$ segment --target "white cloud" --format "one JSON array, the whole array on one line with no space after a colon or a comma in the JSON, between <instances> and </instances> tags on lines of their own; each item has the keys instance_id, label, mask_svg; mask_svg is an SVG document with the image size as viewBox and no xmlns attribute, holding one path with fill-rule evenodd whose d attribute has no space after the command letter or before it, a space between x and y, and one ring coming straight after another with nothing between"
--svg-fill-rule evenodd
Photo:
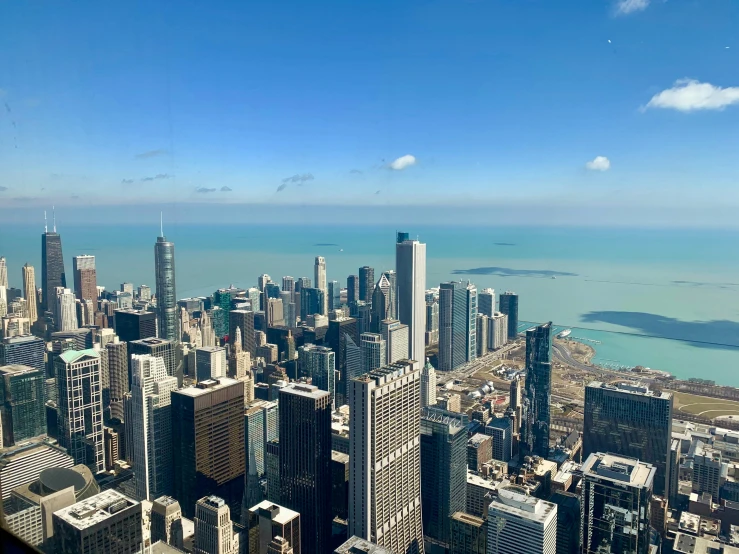
<instances>
[{"instance_id":1,"label":"white cloud","mask_svg":"<svg viewBox=\"0 0 739 554\"><path fill-rule=\"evenodd\" d=\"M402 170L406 168L414 165L417 163L417 159L413 155L407 154L396 159L389 164L388 168L395 170Z\"/></svg>"},{"instance_id":2,"label":"white cloud","mask_svg":"<svg viewBox=\"0 0 739 554\"><path fill-rule=\"evenodd\" d=\"M672 109L684 112L699 110L721 110L733 104L739 104L739 87L729 87L723 88L707 83L702 83L693 79L682 79L675 82L673 87L665 90L653 96L647 105L641 109L655 108Z\"/></svg>"},{"instance_id":3,"label":"white cloud","mask_svg":"<svg viewBox=\"0 0 739 554\"><path fill-rule=\"evenodd\" d=\"M590 170L599 171L606 171L610 169L610 161L607 157L603 156L596 156L593 160L589 161L585 164L585 167Z\"/></svg>"},{"instance_id":4,"label":"white cloud","mask_svg":"<svg viewBox=\"0 0 739 554\"><path fill-rule=\"evenodd\" d=\"M616 15L627 15L636 12L645 10L650 4L650 0L618 0L616 7Z\"/></svg>"}]
</instances>

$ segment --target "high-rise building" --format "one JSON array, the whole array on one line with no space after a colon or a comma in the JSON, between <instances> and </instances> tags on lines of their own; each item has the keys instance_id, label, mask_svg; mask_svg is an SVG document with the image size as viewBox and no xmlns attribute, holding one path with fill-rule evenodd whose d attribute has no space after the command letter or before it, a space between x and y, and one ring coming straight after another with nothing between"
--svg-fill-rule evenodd
<instances>
[{"instance_id":1,"label":"high-rise building","mask_svg":"<svg viewBox=\"0 0 739 554\"><path fill-rule=\"evenodd\" d=\"M326 262L324 257L316 255L314 267L314 277L315 287L323 291L324 293L324 305L321 314L327 315L329 306L328 297L328 293L326 271Z\"/></svg>"},{"instance_id":2,"label":"high-rise building","mask_svg":"<svg viewBox=\"0 0 739 554\"><path fill-rule=\"evenodd\" d=\"M425 332L426 322L425 318L426 304L425 300L426 278L426 245L416 240L410 240L407 233L398 233L396 244L396 258L398 319L409 328L409 359L417 361L420 366L425 358Z\"/></svg>"},{"instance_id":3,"label":"high-rise building","mask_svg":"<svg viewBox=\"0 0 739 554\"><path fill-rule=\"evenodd\" d=\"M30 335L20 335L22 336L6 337L0 340L0 365L18 365L29 366L42 372L46 371L45 357L46 345L43 339Z\"/></svg>"},{"instance_id":4,"label":"high-rise building","mask_svg":"<svg viewBox=\"0 0 739 554\"><path fill-rule=\"evenodd\" d=\"M151 300L151 290L149 286L143 284L138 287L138 298L139 300L147 302Z\"/></svg>"},{"instance_id":5,"label":"high-rise building","mask_svg":"<svg viewBox=\"0 0 739 554\"><path fill-rule=\"evenodd\" d=\"M124 398L130 387L128 365L128 343L120 341L117 336L113 341L107 343L101 353L101 365L103 369L103 375L108 379L108 397L105 396L105 379L103 379L103 403L108 405L105 421L112 419L124 420Z\"/></svg>"},{"instance_id":6,"label":"high-rise building","mask_svg":"<svg viewBox=\"0 0 739 554\"><path fill-rule=\"evenodd\" d=\"M634 458L653 465L656 469L654 484L655 494L665 495L668 488L673 396L669 391L651 390L646 386L626 384L609 384L598 382L591 382L585 389L584 429L583 434L583 457L598 452L617 452L621 455Z\"/></svg>"},{"instance_id":7,"label":"high-rise building","mask_svg":"<svg viewBox=\"0 0 739 554\"><path fill-rule=\"evenodd\" d=\"M231 310L229 314L229 337L232 345L236 334L236 327L240 328L241 332L243 350L250 353L253 357L256 349L254 334L254 311L246 310Z\"/></svg>"},{"instance_id":8,"label":"high-rise building","mask_svg":"<svg viewBox=\"0 0 739 554\"><path fill-rule=\"evenodd\" d=\"M488 321L488 348L492 350L496 350L504 346L508 341L508 315L499 312L495 312L493 316Z\"/></svg>"},{"instance_id":9,"label":"high-rise building","mask_svg":"<svg viewBox=\"0 0 739 554\"><path fill-rule=\"evenodd\" d=\"M126 342L135 341L156 336L156 313L142 310L126 309L124 310L115 310L114 315L114 327L116 333L121 340Z\"/></svg>"},{"instance_id":10,"label":"high-rise building","mask_svg":"<svg viewBox=\"0 0 739 554\"><path fill-rule=\"evenodd\" d=\"M265 500L250 508L247 526L248 538L248 553L253 554L267 554L270 542L276 537L281 537L288 541L295 554L301 554L301 517L299 513L275 503Z\"/></svg>"},{"instance_id":11,"label":"high-rise building","mask_svg":"<svg viewBox=\"0 0 739 554\"><path fill-rule=\"evenodd\" d=\"M35 279L35 272L34 267L26 263L22 269L23 279L24 295L28 312L28 318L32 327L38 319L38 297Z\"/></svg>"},{"instance_id":12,"label":"high-rise building","mask_svg":"<svg viewBox=\"0 0 739 554\"><path fill-rule=\"evenodd\" d=\"M487 522L488 542L487 554L556 554L557 522L557 506L552 503L530 496L525 488L515 485L508 485L498 489L498 497L489 505Z\"/></svg>"},{"instance_id":13,"label":"high-rise building","mask_svg":"<svg viewBox=\"0 0 739 554\"><path fill-rule=\"evenodd\" d=\"M389 281L383 273L374 287L372 294L372 299L371 328L373 332L379 333L381 330L381 321L391 318L392 308L392 303L394 300L394 295Z\"/></svg>"},{"instance_id":14,"label":"high-rise building","mask_svg":"<svg viewBox=\"0 0 739 554\"><path fill-rule=\"evenodd\" d=\"M147 354L163 358L167 371L167 375L177 377L178 385L182 387L183 379L183 363L178 361L174 342L166 339L153 337L129 342L128 345L128 351L129 355L136 354ZM129 387L131 383L131 376L129 371Z\"/></svg>"},{"instance_id":15,"label":"high-rise building","mask_svg":"<svg viewBox=\"0 0 739 554\"><path fill-rule=\"evenodd\" d=\"M96 301L98 297L97 288L96 271L95 256L91 255L79 255L73 257L73 269L74 291L78 300L89 300Z\"/></svg>"},{"instance_id":16,"label":"high-rise building","mask_svg":"<svg viewBox=\"0 0 739 554\"><path fill-rule=\"evenodd\" d=\"M589 455L582 467L581 525L582 554L597 554L604 552L647 554L650 550L650 502L656 470L653 466L635 459L611 454L596 453Z\"/></svg>"},{"instance_id":17,"label":"high-rise building","mask_svg":"<svg viewBox=\"0 0 739 554\"><path fill-rule=\"evenodd\" d=\"M424 533L434 544L449 550L451 541L450 518L453 514L464 510L466 501L467 459L467 434L464 426L460 420L439 415L427 411L422 413L420 428L421 458L421 485L423 524Z\"/></svg>"},{"instance_id":18,"label":"high-rise building","mask_svg":"<svg viewBox=\"0 0 739 554\"><path fill-rule=\"evenodd\" d=\"M48 232L47 227L42 237L42 301L41 305L42 311L51 310L56 300L56 287L66 288L66 280L62 250L61 236L56 232L56 226L54 220L54 227L52 232Z\"/></svg>"},{"instance_id":19,"label":"high-rise building","mask_svg":"<svg viewBox=\"0 0 739 554\"><path fill-rule=\"evenodd\" d=\"M301 320L305 321L310 315L317 314L326 315L322 313L325 295L323 290L317 288L305 287L301 287L300 291L301 305Z\"/></svg>"},{"instance_id":20,"label":"high-rise building","mask_svg":"<svg viewBox=\"0 0 739 554\"><path fill-rule=\"evenodd\" d=\"M580 495L570 492L555 490L552 494L549 500L557 505L557 554L581 554L581 543L580 530L581 508Z\"/></svg>"},{"instance_id":21,"label":"high-rise building","mask_svg":"<svg viewBox=\"0 0 739 554\"><path fill-rule=\"evenodd\" d=\"M506 315L508 319L508 340L515 340L518 335L518 295L514 292L507 291L499 296L499 304L500 312Z\"/></svg>"},{"instance_id":22,"label":"high-rise building","mask_svg":"<svg viewBox=\"0 0 739 554\"><path fill-rule=\"evenodd\" d=\"M226 348L218 346L198 347L195 352L196 356L196 369L197 381L216 380L226 376L227 372Z\"/></svg>"},{"instance_id":23,"label":"high-rise building","mask_svg":"<svg viewBox=\"0 0 739 554\"><path fill-rule=\"evenodd\" d=\"M164 361L160 358L147 355L135 355L131 355L132 381L131 392L127 396L125 406L126 435L131 438L131 443L126 445L126 452L133 465L136 496L139 500L153 500L161 496L172 494L172 444L171 421L171 393L177 389L177 379L167 375Z\"/></svg>"},{"instance_id":24,"label":"high-rise building","mask_svg":"<svg viewBox=\"0 0 739 554\"><path fill-rule=\"evenodd\" d=\"M328 307L329 310L335 310L341 308L341 287L339 281L334 280L328 282L327 286Z\"/></svg>"},{"instance_id":25,"label":"high-rise building","mask_svg":"<svg viewBox=\"0 0 739 554\"><path fill-rule=\"evenodd\" d=\"M492 318L495 312L495 291L491 288L485 288L479 293L478 300L478 313L485 316Z\"/></svg>"},{"instance_id":26,"label":"high-rise building","mask_svg":"<svg viewBox=\"0 0 739 554\"><path fill-rule=\"evenodd\" d=\"M513 430L514 433L518 433L522 423L523 405L524 403L522 391L522 378L516 374L511 381L509 392L509 405L515 416L515 424Z\"/></svg>"},{"instance_id":27,"label":"high-rise building","mask_svg":"<svg viewBox=\"0 0 739 554\"><path fill-rule=\"evenodd\" d=\"M312 377L312 384L316 386L320 389L330 393L332 408L335 407L336 393L335 361L336 357L334 352L331 348L312 344L308 344L299 348L299 362L303 373Z\"/></svg>"},{"instance_id":28,"label":"high-rise building","mask_svg":"<svg viewBox=\"0 0 739 554\"><path fill-rule=\"evenodd\" d=\"M105 471L103 427L102 390L100 355L96 350L68 350L55 358L56 381L58 389L59 436L60 445L65 447L76 463L87 465L95 474Z\"/></svg>"},{"instance_id":29,"label":"high-rise building","mask_svg":"<svg viewBox=\"0 0 739 554\"><path fill-rule=\"evenodd\" d=\"M424 550L421 504L420 461L420 371L413 360L407 360L372 371L350 381L348 385L348 401L351 413L350 426L349 535L355 535L396 552L411 554L422 554Z\"/></svg>"},{"instance_id":30,"label":"high-rise building","mask_svg":"<svg viewBox=\"0 0 739 554\"><path fill-rule=\"evenodd\" d=\"M478 313L476 327L476 334L477 357L481 357L487 354L488 350L488 324L490 320L487 316Z\"/></svg>"},{"instance_id":31,"label":"high-rise building","mask_svg":"<svg viewBox=\"0 0 739 554\"><path fill-rule=\"evenodd\" d=\"M63 288L57 288L56 291L56 331L68 331L77 329L79 327L78 322L75 296L69 289Z\"/></svg>"},{"instance_id":32,"label":"high-rise building","mask_svg":"<svg viewBox=\"0 0 739 554\"><path fill-rule=\"evenodd\" d=\"M284 304L282 299L278 299L268 298L265 311L266 313L267 325L270 327L281 326L285 325Z\"/></svg>"},{"instance_id":33,"label":"high-rise building","mask_svg":"<svg viewBox=\"0 0 739 554\"><path fill-rule=\"evenodd\" d=\"M142 504L131 499L111 488L53 513L53 522L54 552L58 554L116 554L144 552L143 529L143 513Z\"/></svg>"},{"instance_id":34,"label":"high-rise building","mask_svg":"<svg viewBox=\"0 0 739 554\"><path fill-rule=\"evenodd\" d=\"M493 459L508 462L512 456L512 431L511 420L505 416L500 418L493 418L491 422L485 427L485 433L493 438Z\"/></svg>"},{"instance_id":35,"label":"high-rise building","mask_svg":"<svg viewBox=\"0 0 739 554\"><path fill-rule=\"evenodd\" d=\"M303 554L322 554L330 548L332 522L330 498L331 494L331 401L329 393L311 385L291 384L279 390L280 482L282 504L300 514L301 522L301 542L300 549Z\"/></svg>"},{"instance_id":36,"label":"high-rise building","mask_svg":"<svg viewBox=\"0 0 739 554\"><path fill-rule=\"evenodd\" d=\"M7 267L7 262L5 257L0 256L0 287L4 287L5 289L9 288L8 276Z\"/></svg>"},{"instance_id":37,"label":"high-rise building","mask_svg":"<svg viewBox=\"0 0 739 554\"><path fill-rule=\"evenodd\" d=\"M421 372L420 399L421 407L434 406L437 400L436 393L436 374L435 369L431 364L429 358L426 358L426 362Z\"/></svg>"},{"instance_id":38,"label":"high-rise building","mask_svg":"<svg viewBox=\"0 0 739 554\"><path fill-rule=\"evenodd\" d=\"M457 554L486 554L487 535L486 532L486 523L483 519L461 511L452 514L450 523L451 539L451 547L450 552Z\"/></svg>"},{"instance_id":39,"label":"high-rise building","mask_svg":"<svg viewBox=\"0 0 739 554\"><path fill-rule=\"evenodd\" d=\"M467 449L467 466L470 471L479 473L482 469L483 464L487 463L493 459L493 452L492 437L481 433L477 433L468 438Z\"/></svg>"},{"instance_id":40,"label":"high-rise building","mask_svg":"<svg viewBox=\"0 0 739 554\"><path fill-rule=\"evenodd\" d=\"M398 308L397 285L397 273L393 270L385 270L382 274L387 280L390 286L389 289L389 298L390 296L388 313L387 317L391 319L398 319Z\"/></svg>"},{"instance_id":41,"label":"high-rise building","mask_svg":"<svg viewBox=\"0 0 739 554\"><path fill-rule=\"evenodd\" d=\"M193 554L237 554L239 550L239 537L234 531L229 506L222 498L211 495L198 500L195 508L194 527L195 528Z\"/></svg>"},{"instance_id":42,"label":"high-rise building","mask_svg":"<svg viewBox=\"0 0 739 554\"><path fill-rule=\"evenodd\" d=\"M260 291L264 291L265 287L266 287L267 283L271 282L271 277L267 274L263 274L258 277L258 288Z\"/></svg>"},{"instance_id":43,"label":"high-rise building","mask_svg":"<svg viewBox=\"0 0 739 554\"><path fill-rule=\"evenodd\" d=\"M347 302L350 306L354 303L359 300L359 275L350 275L347 279Z\"/></svg>"},{"instance_id":44,"label":"high-rise building","mask_svg":"<svg viewBox=\"0 0 739 554\"><path fill-rule=\"evenodd\" d=\"M477 333L476 329L477 319L477 288L470 283L458 282L454 281L440 284L439 300L439 369L443 371L450 371L477 357Z\"/></svg>"},{"instance_id":45,"label":"high-rise building","mask_svg":"<svg viewBox=\"0 0 739 554\"><path fill-rule=\"evenodd\" d=\"M374 268L367 266L359 267L359 299L370 304L372 301L372 296L375 282L374 277Z\"/></svg>"},{"instance_id":46,"label":"high-rise building","mask_svg":"<svg viewBox=\"0 0 739 554\"><path fill-rule=\"evenodd\" d=\"M277 536L272 540L268 546L267 550L267 554L294 554L295 551L287 540L280 536Z\"/></svg>"},{"instance_id":47,"label":"high-rise building","mask_svg":"<svg viewBox=\"0 0 739 554\"><path fill-rule=\"evenodd\" d=\"M290 276L283 276L282 281L282 292L288 292L290 295L290 301L294 301L295 285L295 281L294 277Z\"/></svg>"},{"instance_id":48,"label":"high-rise building","mask_svg":"<svg viewBox=\"0 0 739 554\"><path fill-rule=\"evenodd\" d=\"M426 303L426 316L425 339L426 346L430 346L438 344L439 336L439 305L437 300Z\"/></svg>"},{"instance_id":49,"label":"high-rise building","mask_svg":"<svg viewBox=\"0 0 739 554\"><path fill-rule=\"evenodd\" d=\"M46 434L45 385L44 372L31 367L19 365L0 366L0 419L3 447L9 447L34 437Z\"/></svg>"},{"instance_id":50,"label":"high-rise building","mask_svg":"<svg viewBox=\"0 0 739 554\"><path fill-rule=\"evenodd\" d=\"M551 361L552 323L550 322L526 331L526 366L525 397L521 425L521 448L525 455L537 455L547 459L549 452L551 389L552 368Z\"/></svg>"},{"instance_id":51,"label":"high-rise building","mask_svg":"<svg viewBox=\"0 0 739 554\"><path fill-rule=\"evenodd\" d=\"M387 364L387 346L385 341L380 334L372 333L364 333L360 336L361 362L361 369L364 374L384 366Z\"/></svg>"},{"instance_id":52,"label":"high-rise building","mask_svg":"<svg viewBox=\"0 0 739 554\"><path fill-rule=\"evenodd\" d=\"M159 337L176 343L180 341L178 314L176 302L175 271L175 248L173 243L166 240L162 230L155 245L155 266L158 332Z\"/></svg>"},{"instance_id":53,"label":"high-rise building","mask_svg":"<svg viewBox=\"0 0 739 554\"><path fill-rule=\"evenodd\" d=\"M151 515L150 519L151 523L151 544L161 541L181 550L184 548L184 531L182 521L182 512L178 501L170 496L163 496L156 499L152 502Z\"/></svg>"},{"instance_id":54,"label":"high-rise building","mask_svg":"<svg viewBox=\"0 0 739 554\"><path fill-rule=\"evenodd\" d=\"M409 355L408 351L409 343L408 326L400 323L397 319L386 319L381 321L380 327L379 331L386 342L387 359L387 363L393 363L399 360L408 359Z\"/></svg>"},{"instance_id":55,"label":"high-rise building","mask_svg":"<svg viewBox=\"0 0 739 554\"><path fill-rule=\"evenodd\" d=\"M335 554L395 554L396 551L379 546L376 544L357 536L351 536L346 542L336 548L333 552Z\"/></svg>"},{"instance_id":56,"label":"high-rise building","mask_svg":"<svg viewBox=\"0 0 739 554\"><path fill-rule=\"evenodd\" d=\"M719 497L722 481L722 474L725 470L725 463L722 459L721 451L708 446L698 439L691 444L691 446L687 456L693 460L693 469L691 482L692 486L692 492L699 494L707 493L712 495L714 499Z\"/></svg>"},{"instance_id":57,"label":"high-rise building","mask_svg":"<svg viewBox=\"0 0 739 554\"><path fill-rule=\"evenodd\" d=\"M172 410L172 428L174 495L180 502L184 513L187 517L192 517L196 500L209 493L217 494L230 505L235 519L239 518L244 486L245 454L242 439L244 435L244 383L228 378L223 378L216 381L204 381L195 386L172 392L171 398Z\"/></svg>"}]
</instances>

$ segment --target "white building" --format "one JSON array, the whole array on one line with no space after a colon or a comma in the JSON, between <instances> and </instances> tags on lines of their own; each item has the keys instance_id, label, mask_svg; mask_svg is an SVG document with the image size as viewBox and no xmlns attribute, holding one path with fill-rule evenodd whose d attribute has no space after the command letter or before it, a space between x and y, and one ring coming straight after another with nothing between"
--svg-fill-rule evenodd
<instances>
[{"instance_id":1,"label":"white building","mask_svg":"<svg viewBox=\"0 0 739 554\"><path fill-rule=\"evenodd\" d=\"M431 364L429 358L426 358L426 362L421 373L421 407L423 408L436 405L437 401L436 392L436 376L435 369Z\"/></svg>"},{"instance_id":2,"label":"white building","mask_svg":"<svg viewBox=\"0 0 739 554\"><path fill-rule=\"evenodd\" d=\"M322 314L328 314L328 296L325 258L321 256L315 256L314 274L315 282L314 286L324 292L323 301L323 309Z\"/></svg>"},{"instance_id":3,"label":"white building","mask_svg":"<svg viewBox=\"0 0 739 554\"><path fill-rule=\"evenodd\" d=\"M224 500L213 495L199 499L196 505L194 524L195 522L194 554L237 554L239 550L239 536L234 531L230 516L230 509Z\"/></svg>"},{"instance_id":4,"label":"white building","mask_svg":"<svg viewBox=\"0 0 739 554\"><path fill-rule=\"evenodd\" d=\"M382 335L374 333L361 333L360 338L361 364L361 370L363 374L382 367L387 364L387 345L385 340L383 340Z\"/></svg>"},{"instance_id":5,"label":"white building","mask_svg":"<svg viewBox=\"0 0 739 554\"><path fill-rule=\"evenodd\" d=\"M312 379L312 384L325 391L329 392L331 396L332 409L335 408L336 384L335 352L330 348L311 344L307 344L298 349L299 359L300 365L304 373L308 374Z\"/></svg>"},{"instance_id":6,"label":"white building","mask_svg":"<svg viewBox=\"0 0 739 554\"><path fill-rule=\"evenodd\" d=\"M227 376L227 369L226 348L218 346L204 346L196 349L196 374L198 382L212 379L216 380Z\"/></svg>"},{"instance_id":7,"label":"white building","mask_svg":"<svg viewBox=\"0 0 739 554\"><path fill-rule=\"evenodd\" d=\"M414 369L415 361L407 360L372 371L348 382L347 394L352 416L350 420L349 536L355 535L396 552L411 554L423 554L423 538L420 481L420 369Z\"/></svg>"},{"instance_id":8,"label":"white building","mask_svg":"<svg viewBox=\"0 0 739 554\"><path fill-rule=\"evenodd\" d=\"M426 303L425 299L426 279L426 245L416 240L410 240L407 233L398 233L396 247L396 259L398 310L398 319L409 328L409 359L415 360L419 369L425 359L425 333Z\"/></svg>"},{"instance_id":9,"label":"white building","mask_svg":"<svg viewBox=\"0 0 739 554\"><path fill-rule=\"evenodd\" d=\"M66 331L78 329L78 324L76 304L76 297L70 289L58 287L57 290L56 300L57 306L56 312L57 316L56 327L57 331Z\"/></svg>"},{"instance_id":10,"label":"white building","mask_svg":"<svg viewBox=\"0 0 739 554\"><path fill-rule=\"evenodd\" d=\"M504 346L508 341L508 315L499 312L495 312L488 322L488 348L491 350L496 350Z\"/></svg>"},{"instance_id":11,"label":"white building","mask_svg":"<svg viewBox=\"0 0 739 554\"><path fill-rule=\"evenodd\" d=\"M488 535L487 554L556 554L557 522L557 505L552 503L530 496L524 488L514 485L509 485L498 489L498 497L490 504L488 511Z\"/></svg>"},{"instance_id":12,"label":"white building","mask_svg":"<svg viewBox=\"0 0 739 554\"><path fill-rule=\"evenodd\" d=\"M387 363L394 363L400 360L409 359L409 330L408 326L400 323L400 321L393 319L386 319L381 322L381 330L382 338L386 341Z\"/></svg>"}]
</instances>

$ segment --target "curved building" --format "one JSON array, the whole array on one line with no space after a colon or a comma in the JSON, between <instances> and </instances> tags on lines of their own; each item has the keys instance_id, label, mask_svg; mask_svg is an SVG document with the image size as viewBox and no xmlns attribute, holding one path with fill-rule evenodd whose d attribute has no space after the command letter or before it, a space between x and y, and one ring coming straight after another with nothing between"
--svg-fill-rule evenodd
<instances>
[{"instance_id":1,"label":"curved building","mask_svg":"<svg viewBox=\"0 0 739 554\"><path fill-rule=\"evenodd\" d=\"M176 342L180 339L178 330L179 324L176 302L175 281L175 266L174 243L167 241L162 229L161 235L157 239L155 246L155 261L158 333L159 337Z\"/></svg>"}]
</instances>

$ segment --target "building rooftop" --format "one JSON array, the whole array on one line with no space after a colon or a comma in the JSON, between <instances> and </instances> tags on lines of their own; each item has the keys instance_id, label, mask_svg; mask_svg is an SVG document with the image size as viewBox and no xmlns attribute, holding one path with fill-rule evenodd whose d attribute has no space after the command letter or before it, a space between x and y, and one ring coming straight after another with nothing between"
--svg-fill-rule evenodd
<instances>
[{"instance_id":1,"label":"building rooftop","mask_svg":"<svg viewBox=\"0 0 739 554\"><path fill-rule=\"evenodd\" d=\"M727 545L722 545L719 542L679 532L675 535L673 550L674 554L739 554L739 548Z\"/></svg>"},{"instance_id":2,"label":"building rooftop","mask_svg":"<svg viewBox=\"0 0 739 554\"><path fill-rule=\"evenodd\" d=\"M125 496L113 489L102 492L92 497L55 512L54 515L74 527L81 530L91 527L111 517L122 510L139 504L140 503Z\"/></svg>"},{"instance_id":3,"label":"building rooftop","mask_svg":"<svg viewBox=\"0 0 739 554\"><path fill-rule=\"evenodd\" d=\"M27 373L38 372L39 370L33 368L25 365L17 364L10 365L0 366L0 374L15 375L22 375Z\"/></svg>"},{"instance_id":4,"label":"building rooftop","mask_svg":"<svg viewBox=\"0 0 739 554\"><path fill-rule=\"evenodd\" d=\"M282 525L292 521L294 518L299 516L299 513L274 503L267 500L265 500L249 509L249 512L253 513Z\"/></svg>"},{"instance_id":5,"label":"building rooftop","mask_svg":"<svg viewBox=\"0 0 739 554\"><path fill-rule=\"evenodd\" d=\"M607 479L613 482L626 483L634 487L651 487L657 469L650 464L645 463L633 458L624 457L608 453L593 453L587 458L582 468L584 476L594 476L601 479Z\"/></svg>"},{"instance_id":6,"label":"building rooftop","mask_svg":"<svg viewBox=\"0 0 739 554\"><path fill-rule=\"evenodd\" d=\"M493 491L497 489L501 482L492 481L484 478L468 470L467 475L467 485L472 485L484 488Z\"/></svg>"},{"instance_id":7,"label":"building rooftop","mask_svg":"<svg viewBox=\"0 0 739 554\"><path fill-rule=\"evenodd\" d=\"M84 350L69 350L59 355L59 358L63 360L64 363L74 363L86 356L97 358L99 358L99 354L96 350L92 349L86 349Z\"/></svg>"},{"instance_id":8,"label":"building rooftop","mask_svg":"<svg viewBox=\"0 0 739 554\"><path fill-rule=\"evenodd\" d=\"M491 440L490 436L481 433L477 433L468 439L468 444L476 448L477 448L483 443Z\"/></svg>"},{"instance_id":9,"label":"building rooftop","mask_svg":"<svg viewBox=\"0 0 739 554\"><path fill-rule=\"evenodd\" d=\"M154 337L149 337L151 338L146 338L134 341L131 341L131 343L140 344L144 344L148 346L154 346L171 343L172 341L166 339Z\"/></svg>"},{"instance_id":10,"label":"building rooftop","mask_svg":"<svg viewBox=\"0 0 739 554\"><path fill-rule=\"evenodd\" d=\"M467 513L463 512L455 512L451 517L453 520L457 520L469 525L482 528L485 524L485 520Z\"/></svg>"},{"instance_id":11,"label":"building rooftop","mask_svg":"<svg viewBox=\"0 0 739 554\"><path fill-rule=\"evenodd\" d=\"M636 395L650 397L667 400L672 397L672 393L659 390L650 390L646 384L625 382L617 383L606 383L594 381L587 385L588 388L599 388Z\"/></svg>"},{"instance_id":12,"label":"building rooftop","mask_svg":"<svg viewBox=\"0 0 739 554\"><path fill-rule=\"evenodd\" d=\"M150 554L182 554L182 551L162 541L157 541L151 545Z\"/></svg>"},{"instance_id":13,"label":"building rooftop","mask_svg":"<svg viewBox=\"0 0 739 554\"><path fill-rule=\"evenodd\" d=\"M337 548L334 552L336 554L394 554L392 551L360 538L356 536L352 536L351 538Z\"/></svg>"},{"instance_id":14,"label":"building rooftop","mask_svg":"<svg viewBox=\"0 0 739 554\"><path fill-rule=\"evenodd\" d=\"M193 386L177 390L175 393L195 397L208 394L214 390L239 383L240 385L242 382L237 380L225 377L223 377L216 380L207 380L199 382L198 385Z\"/></svg>"},{"instance_id":15,"label":"building rooftop","mask_svg":"<svg viewBox=\"0 0 739 554\"><path fill-rule=\"evenodd\" d=\"M348 464L349 462L349 455L344 453L338 452L334 450L333 449L331 453L332 457L332 461Z\"/></svg>"},{"instance_id":16,"label":"building rooftop","mask_svg":"<svg viewBox=\"0 0 739 554\"><path fill-rule=\"evenodd\" d=\"M528 491L523 487L516 485L509 484L499 488L497 498L490 504L490 511L495 510L540 523L544 523L556 514L556 505L551 503L529 495Z\"/></svg>"},{"instance_id":17,"label":"building rooftop","mask_svg":"<svg viewBox=\"0 0 739 554\"><path fill-rule=\"evenodd\" d=\"M298 383L294 383L281 388L280 389L280 394L291 394L308 398L319 399L330 395L330 393L319 388L313 385Z\"/></svg>"}]
</instances>

